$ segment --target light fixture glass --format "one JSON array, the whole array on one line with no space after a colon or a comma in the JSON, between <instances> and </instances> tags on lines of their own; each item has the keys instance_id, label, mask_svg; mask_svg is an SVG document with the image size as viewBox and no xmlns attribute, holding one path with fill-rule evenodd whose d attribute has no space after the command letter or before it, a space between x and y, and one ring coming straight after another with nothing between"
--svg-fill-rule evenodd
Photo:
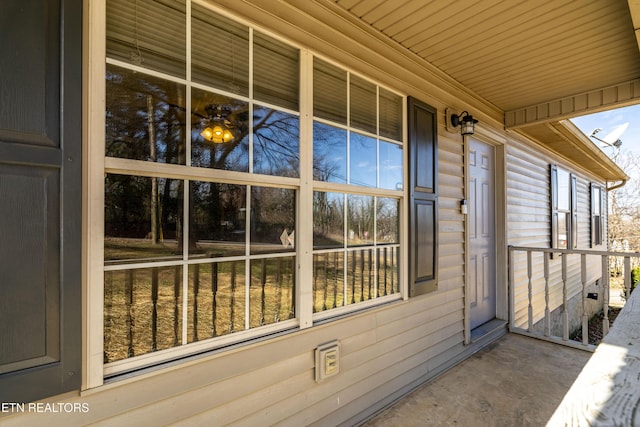
<instances>
[{"instance_id":1,"label":"light fixture glass","mask_svg":"<svg viewBox=\"0 0 640 427\"><path fill-rule=\"evenodd\" d=\"M229 121L222 117L222 108L218 107L216 110L213 106L207 106L210 115L209 124L200 134L205 140L215 143L225 143L233 140L234 136L230 128L231 126ZM212 116L214 110L215 112L216 116Z\"/></svg>"},{"instance_id":2,"label":"light fixture glass","mask_svg":"<svg viewBox=\"0 0 640 427\"><path fill-rule=\"evenodd\" d=\"M460 115L454 114L451 115L451 124L455 127L460 126L462 135L470 135L474 134L474 128L476 123L478 123L478 120L473 118L467 111L463 111Z\"/></svg>"}]
</instances>

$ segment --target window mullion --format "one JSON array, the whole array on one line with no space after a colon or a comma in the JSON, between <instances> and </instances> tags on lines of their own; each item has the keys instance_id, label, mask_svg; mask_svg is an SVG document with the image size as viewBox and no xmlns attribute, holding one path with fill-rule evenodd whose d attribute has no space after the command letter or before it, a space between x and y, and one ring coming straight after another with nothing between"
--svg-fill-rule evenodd
<instances>
[{"instance_id":1,"label":"window mullion","mask_svg":"<svg viewBox=\"0 0 640 427\"><path fill-rule=\"evenodd\" d=\"M313 322L313 221L307 220L313 217L313 83L313 55L304 49L300 54L300 187L298 195L297 211L297 237L298 245L296 249L298 260L297 266L298 270L296 285L298 290L297 313L301 328L311 327Z\"/></svg>"}]
</instances>

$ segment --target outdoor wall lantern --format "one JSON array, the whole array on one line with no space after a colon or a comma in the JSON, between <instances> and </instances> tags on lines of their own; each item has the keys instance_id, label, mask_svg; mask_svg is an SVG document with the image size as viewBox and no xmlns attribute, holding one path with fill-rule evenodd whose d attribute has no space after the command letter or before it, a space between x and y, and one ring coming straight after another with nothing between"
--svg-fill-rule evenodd
<instances>
[{"instance_id":1,"label":"outdoor wall lantern","mask_svg":"<svg viewBox=\"0 0 640 427\"><path fill-rule=\"evenodd\" d=\"M218 106L209 105L205 108L209 117L209 125L199 134L206 140L215 143L223 143L232 141L234 137L231 128L231 124L227 118L229 111L224 110L222 107Z\"/></svg>"},{"instance_id":2,"label":"outdoor wall lantern","mask_svg":"<svg viewBox=\"0 0 640 427\"><path fill-rule=\"evenodd\" d=\"M462 135L474 135L474 127L478 120L473 118L467 111L463 111L460 115L456 114L451 114L451 124L454 128L460 126Z\"/></svg>"}]
</instances>

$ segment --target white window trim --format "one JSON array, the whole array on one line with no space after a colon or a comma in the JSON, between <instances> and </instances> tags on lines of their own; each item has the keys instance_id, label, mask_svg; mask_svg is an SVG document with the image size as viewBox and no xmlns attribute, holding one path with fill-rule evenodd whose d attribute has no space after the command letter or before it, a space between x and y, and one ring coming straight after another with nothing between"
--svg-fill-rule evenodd
<instances>
[{"instance_id":1,"label":"white window trim","mask_svg":"<svg viewBox=\"0 0 640 427\"><path fill-rule=\"evenodd\" d=\"M190 29L191 3L204 5L229 18L249 26L251 37L255 28L300 50L300 103L298 112L274 106L278 110L300 115L300 178L289 178L258 175L253 177L245 173L205 169L182 165L143 162L120 158L105 157L105 76L107 63L132 69L137 66L106 58L106 0L84 0L84 56L83 112L83 233L85 237L83 255L83 391L103 385L105 375L153 363L165 362L169 355L177 357L211 349L213 339L216 347L275 332L293 328L305 329L313 326L314 321L325 320L389 302L408 298L408 287L405 279L408 266L406 242L408 235L406 216L408 199L406 190L391 190L313 181L313 146L302 141L312 141L313 123L313 56L332 62L279 36L263 30L207 3L197 0L187 0L187 51L186 78L182 79L144 68L137 71L185 84L188 89L192 87L211 91L210 87L190 81ZM104 265L104 177L106 173L126 173L143 176L210 181L219 181L247 185L274 186L298 190L296 213L298 244L296 255L298 273L296 287L296 318L262 327L258 333L252 329L138 356L112 363L106 369L103 361L104 311L104 271L119 269ZM399 216L398 273L399 293L327 311L313 316L313 222L301 218L311 218L313 214L313 192L318 190L396 198L400 200ZM403 97L403 182L407 182L407 119L406 96L385 86L386 89ZM186 139L186 164L190 164L190 138ZM216 89L216 93L232 96L239 99L243 97ZM371 135L381 141L399 143L381 136ZM179 260L168 264L191 264L190 260ZM255 105L272 106L256 100L250 100ZM187 89L187 105L190 105L191 91ZM351 73L350 69L338 64L342 68ZM183 279L183 287L189 282ZM250 169L253 162L249 159Z\"/></svg>"}]
</instances>

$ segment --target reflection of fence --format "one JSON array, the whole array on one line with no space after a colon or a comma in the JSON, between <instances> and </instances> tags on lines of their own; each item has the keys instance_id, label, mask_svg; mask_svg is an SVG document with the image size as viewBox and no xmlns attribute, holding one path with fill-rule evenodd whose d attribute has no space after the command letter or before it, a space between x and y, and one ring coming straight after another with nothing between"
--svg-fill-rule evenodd
<instances>
[{"instance_id":1,"label":"reflection of fence","mask_svg":"<svg viewBox=\"0 0 640 427\"><path fill-rule=\"evenodd\" d=\"M588 301L592 298L599 300L602 308L602 334L607 335L609 328L609 313L610 279L616 273L610 270L611 260L617 258L622 260L620 273L624 278L624 285L626 296L630 294L632 262L638 263L640 253L609 252L590 250L577 250L519 247L509 247L510 322L511 331L546 339L569 345L591 349L589 333L589 318ZM597 257L600 261L591 268L598 270L599 285L590 294L588 279L589 263L586 257ZM570 324L580 324L581 342L570 340ZM543 299L544 313L542 317L534 315L534 308ZM554 263L560 263L559 272L552 272L551 263L552 254L554 254ZM578 292L571 293L570 282L578 282ZM553 324L556 320L559 325L559 333L553 333ZM558 295L562 295L559 305L550 302ZM560 317L554 316L554 309ZM526 265L523 259L523 253L526 258ZM568 259L577 260L570 263ZM570 317L577 316L576 320Z\"/></svg>"},{"instance_id":2,"label":"reflection of fence","mask_svg":"<svg viewBox=\"0 0 640 427\"><path fill-rule=\"evenodd\" d=\"M249 260L249 272L245 260L196 263L189 265L187 288L183 289L183 269L182 265L105 271L104 348L104 361L107 363L164 349L274 323L294 317L295 257L270 257ZM251 276L247 286L247 272Z\"/></svg>"},{"instance_id":3,"label":"reflection of fence","mask_svg":"<svg viewBox=\"0 0 640 427\"><path fill-rule=\"evenodd\" d=\"M361 248L345 250L335 250L317 251L314 256L313 306L315 312L327 311L334 308L366 301L388 295L399 293L398 272L398 245L389 246Z\"/></svg>"}]
</instances>

